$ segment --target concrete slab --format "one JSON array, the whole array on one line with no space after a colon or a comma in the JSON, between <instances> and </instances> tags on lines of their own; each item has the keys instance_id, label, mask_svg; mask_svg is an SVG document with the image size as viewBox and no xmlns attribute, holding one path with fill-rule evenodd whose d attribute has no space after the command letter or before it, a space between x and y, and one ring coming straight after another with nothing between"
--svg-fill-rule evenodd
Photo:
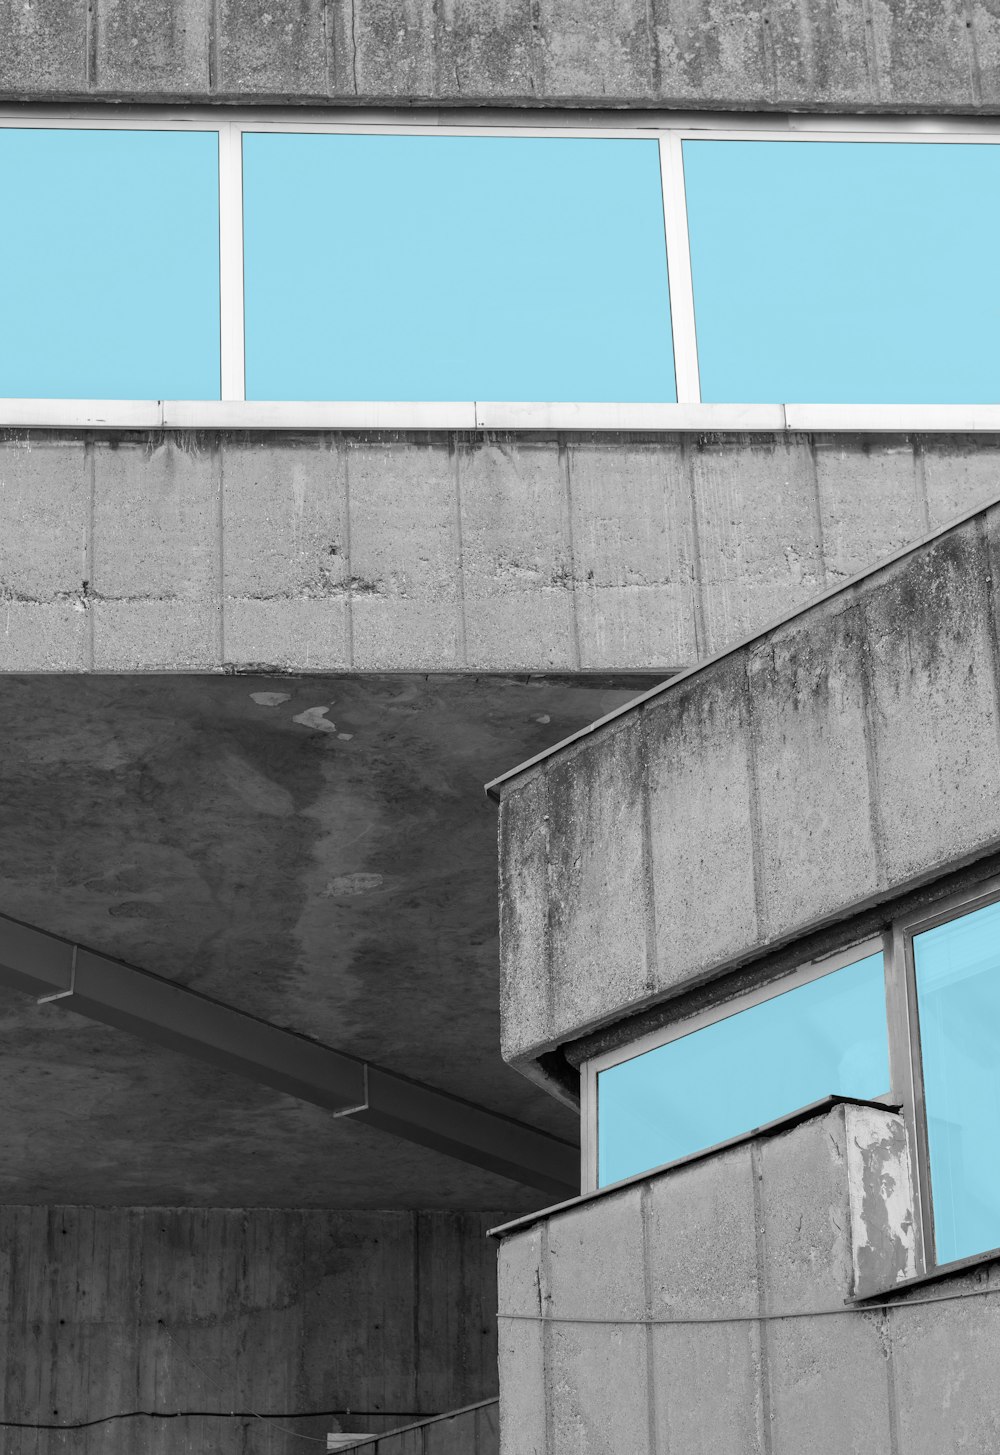
<instances>
[{"instance_id":1,"label":"concrete slab","mask_svg":"<svg viewBox=\"0 0 1000 1455\"><path fill-rule=\"evenodd\" d=\"M153 9L150 42L142 46L131 0L101 0L94 8L100 49L98 67L89 65L86 7L78 0L29 7L7 0L0 17L0 81L9 97L58 100L103 94L120 100L178 98L305 101L332 100L463 102L624 103L642 107L840 111L858 108L905 112L926 109L990 114L1000 95L1000 21L989 4L880 4L871 9L860 0L779 4L764 15L753 4L723 5L716 0L656 0L647 11L641 4L584 8L574 0L545 0L538 6L483 6L479 0L409 0L392 10L381 0L325 4L311 0L278 13L258 0L224 0L211 15L208 68L202 35L209 18L185 0ZM112 36L124 42L112 55Z\"/></svg>"},{"instance_id":2,"label":"concrete slab","mask_svg":"<svg viewBox=\"0 0 1000 1455\"><path fill-rule=\"evenodd\" d=\"M602 1455L609 1450L627 1450L632 1455L656 1455L651 1441L649 1380L646 1361L647 1329L624 1324L609 1328L569 1324L548 1329L549 1426L545 1455ZM588 1378L580 1380L576 1371L587 1369Z\"/></svg>"},{"instance_id":3,"label":"concrete slab","mask_svg":"<svg viewBox=\"0 0 1000 1455\"><path fill-rule=\"evenodd\" d=\"M755 776L758 792L760 874L763 914L761 941L777 938L799 923L803 898L808 895L816 918L872 896L884 882L881 848L876 836L874 773L869 768L868 719L861 613L842 603L841 609L793 622L769 635L747 653Z\"/></svg>"},{"instance_id":4,"label":"concrete slab","mask_svg":"<svg viewBox=\"0 0 1000 1455\"><path fill-rule=\"evenodd\" d=\"M887 881L897 884L934 866L956 861L995 840L1000 814L1000 747L993 629L986 612L987 557L977 521L949 536L886 571L866 594L864 610L865 649L870 671L878 823L885 848Z\"/></svg>"},{"instance_id":5,"label":"concrete slab","mask_svg":"<svg viewBox=\"0 0 1000 1455\"><path fill-rule=\"evenodd\" d=\"M918 1290L908 1299L903 1299L888 1319L891 1335L891 1364L901 1447L914 1455L930 1455L950 1447L985 1455L1000 1445L1000 1408L997 1404L993 1374L1000 1356L1000 1305L995 1294L962 1302L957 1299L940 1307L908 1307L912 1301L931 1292ZM997 1287L997 1269L995 1265L952 1280L940 1291L961 1295Z\"/></svg>"},{"instance_id":6,"label":"concrete slab","mask_svg":"<svg viewBox=\"0 0 1000 1455\"><path fill-rule=\"evenodd\" d=\"M553 670L575 668L579 665L568 492L560 453L548 447L527 445L490 446L460 450L457 463L462 585L466 650L472 661L491 660L504 670L522 669L546 659Z\"/></svg>"},{"instance_id":7,"label":"concrete slab","mask_svg":"<svg viewBox=\"0 0 1000 1455\"><path fill-rule=\"evenodd\" d=\"M547 871L562 943L571 946L572 994L564 991L570 972L552 964L555 1022L521 1023L507 1036L523 1063L734 970L744 973L768 951L819 933L836 949L834 927L1000 848L1000 615L1000 506L976 512L659 689L523 771L514 768L493 786L505 803L504 832L530 833L517 800L528 773L549 779L549 812L559 854ZM645 983L636 946L650 887L654 897L653 955ZM645 784L649 785L650 884L640 883ZM608 803L595 812L578 786L600 783ZM607 934L611 972L592 953L599 929ZM512 958L503 972L513 982L520 968Z\"/></svg>"},{"instance_id":8,"label":"concrete slab","mask_svg":"<svg viewBox=\"0 0 1000 1455\"><path fill-rule=\"evenodd\" d=\"M6 0L0 8L0 87L8 97L84 94L88 85L87 42L88 0L61 0L52 4L25 5L19 0Z\"/></svg>"},{"instance_id":9,"label":"concrete slab","mask_svg":"<svg viewBox=\"0 0 1000 1455\"><path fill-rule=\"evenodd\" d=\"M494 101L509 97L522 98L536 94L538 61L534 44L537 21L531 8L520 0L443 0L438 10L439 22L435 36L436 87L439 91L450 82L463 96L489 98Z\"/></svg>"},{"instance_id":10,"label":"concrete slab","mask_svg":"<svg viewBox=\"0 0 1000 1455\"><path fill-rule=\"evenodd\" d=\"M4 751L0 774L0 909L339 1047L572 1139L578 1126L574 1115L504 1065L499 1055L495 812L480 786L511 754L535 751L630 695L600 683L266 676L6 676L0 706ZM468 1168L86 1021L58 1005L41 1007L10 991L0 998L0 1201L257 1205L534 1207L545 1196Z\"/></svg>"},{"instance_id":11,"label":"concrete slab","mask_svg":"<svg viewBox=\"0 0 1000 1455\"><path fill-rule=\"evenodd\" d=\"M461 612L460 551L455 459L447 453L361 445L350 450L347 461L350 520L350 588L353 630L353 662L360 671L404 670L408 664L418 670L448 670L465 664L464 626Z\"/></svg>"},{"instance_id":12,"label":"concrete slab","mask_svg":"<svg viewBox=\"0 0 1000 1455\"><path fill-rule=\"evenodd\" d=\"M84 581L91 577L91 461L82 440L67 446L57 440L23 439L3 451L3 466L0 472L0 505L4 526L0 542L0 601L74 603L84 589Z\"/></svg>"},{"instance_id":13,"label":"concrete slab","mask_svg":"<svg viewBox=\"0 0 1000 1455\"><path fill-rule=\"evenodd\" d=\"M582 7L573 0L538 0L536 11L540 57L541 86L545 94L578 97L599 95L603 98L630 98L650 92L651 84L651 55L645 0L601 0Z\"/></svg>"},{"instance_id":14,"label":"concrete slab","mask_svg":"<svg viewBox=\"0 0 1000 1455\"><path fill-rule=\"evenodd\" d=\"M323 0L299 0L295 6L276 6L267 0L218 0L216 38L218 60L215 87L220 94L231 96L305 99L326 97L329 88L326 21L327 7Z\"/></svg>"},{"instance_id":15,"label":"concrete slab","mask_svg":"<svg viewBox=\"0 0 1000 1455\"><path fill-rule=\"evenodd\" d=\"M760 629L823 590L825 583L816 481L809 452L790 440L749 440L737 436L724 441L711 441L690 453L705 617L705 655L720 650L725 644Z\"/></svg>"},{"instance_id":16,"label":"concrete slab","mask_svg":"<svg viewBox=\"0 0 1000 1455\"><path fill-rule=\"evenodd\" d=\"M647 1311L645 1264L644 1192L636 1186L609 1198L571 1210L543 1225L544 1246L542 1267L544 1272L543 1311L555 1313L560 1321L599 1317L614 1321L642 1320Z\"/></svg>"},{"instance_id":17,"label":"concrete slab","mask_svg":"<svg viewBox=\"0 0 1000 1455\"><path fill-rule=\"evenodd\" d=\"M143 440L97 442L93 447L94 535L95 544L89 583L95 596L121 605L159 600L196 602L218 613L221 566L218 526L221 506L219 461L216 452L197 441L183 441L165 436L151 451Z\"/></svg>"},{"instance_id":18,"label":"concrete slab","mask_svg":"<svg viewBox=\"0 0 1000 1455\"><path fill-rule=\"evenodd\" d=\"M651 1316L662 1318L720 1317L726 1314L753 1315L759 1311L761 1292L756 1241L756 1187L758 1172L748 1143L706 1160L649 1181L641 1191L646 1205L646 1248Z\"/></svg>"},{"instance_id":19,"label":"concrete slab","mask_svg":"<svg viewBox=\"0 0 1000 1455\"><path fill-rule=\"evenodd\" d=\"M719 103L724 95L736 109L754 104L754 100L767 92L765 38L759 10L751 2L735 5L726 0L702 0L680 4L675 0L654 0L652 12L659 95L699 100L703 104Z\"/></svg>"},{"instance_id":20,"label":"concrete slab","mask_svg":"<svg viewBox=\"0 0 1000 1455\"><path fill-rule=\"evenodd\" d=\"M609 999L616 1003L632 1003L649 993L654 983L655 930L648 846L648 805L645 778L634 770L642 755L642 723L633 717L619 734L609 734L603 754L568 754L557 772L548 774L547 811L559 837L554 840L559 849L550 866L550 972L552 980L554 1026L557 1032L599 1019ZM560 825L576 824L571 854L565 853Z\"/></svg>"},{"instance_id":21,"label":"concrete slab","mask_svg":"<svg viewBox=\"0 0 1000 1455\"><path fill-rule=\"evenodd\" d=\"M866 570L930 529L925 496L924 456L915 457L913 441L888 438L860 452L855 442L828 436L815 440L813 453L818 488L823 554L830 586ZM979 498L987 498L991 490L983 480Z\"/></svg>"},{"instance_id":22,"label":"concrete slab","mask_svg":"<svg viewBox=\"0 0 1000 1455\"><path fill-rule=\"evenodd\" d=\"M525 788L527 812L508 827L504 820L508 810L500 807L499 930L501 953L500 995L503 1056L514 1059L528 1052L537 1039L539 1026L546 1039L552 1037L554 992L551 969L551 928L548 871L550 836L546 778L539 774Z\"/></svg>"},{"instance_id":23,"label":"concrete slab","mask_svg":"<svg viewBox=\"0 0 1000 1455\"><path fill-rule=\"evenodd\" d=\"M656 986L662 991L700 976L757 934L749 728L745 668L736 661L724 665L702 689L680 686L660 712L648 714L645 723L649 776L651 856L656 918ZM713 894L705 894L706 877L712 880Z\"/></svg>"},{"instance_id":24,"label":"concrete slab","mask_svg":"<svg viewBox=\"0 0 1000 1455\"><path fill-rule=\"evenodd\" d=\"M684 662L698 657L697 555L684 447L665 450L654 444L630 444L615 449L606 443L580 441L566 449L567 492L571 508L572 571L576 595L581 667L599 669L626 654L654 666Z\"/></svg>"},{"instance_id":25,"label":"concrete slab","mask_svg":"<svg viewBox=\"0 0 1000 1455\"><path fill-rule=\"evenodd\" d=\"M231 600L320 599L343 595L350 574L345 453L326 441L269 439L265 442L251 439L227 440L221 446L219 467L222 483L222 529L226 545L224 556L224 593Z\"/></svg>"},{"instance_id":26,"label":"concrete slab","mask_svg":"<svg viewBox=\"0 0 1000 1455\"><path fill-rule=\"evenodd\" d=\"M169 601L207 591L213 568L220 574L232 625L210 667L255 664L280 670L407 669L658 671L666 676L786 611L820 586L826 548L833 576L921 534L924 516L907 501L982 500L997 484L991 469L996 448L965 437L886 452L869 438L845 437L835 455L807 436L699 441L674 436L480 437L435 433L79 433L0 431L0 471L9 519L0 562L0 585L25 603L25 618L97 585L105 600L164 600L164 644L174 636ZM324 640L322 623L336 614L299 606L299 602L344 599L346 648L338 630ZM104 663L139 661L132 643L105 641ZM24 640L18 662L27 669L50 670L50 657L24 658L28 641L47 639L42 626ZM184 651L172 665L189 670L193 657ZM955 461L954 487L945 487L951 458ZM282 648L279 622L292 631Z\"/></svg>"}]
</instances>

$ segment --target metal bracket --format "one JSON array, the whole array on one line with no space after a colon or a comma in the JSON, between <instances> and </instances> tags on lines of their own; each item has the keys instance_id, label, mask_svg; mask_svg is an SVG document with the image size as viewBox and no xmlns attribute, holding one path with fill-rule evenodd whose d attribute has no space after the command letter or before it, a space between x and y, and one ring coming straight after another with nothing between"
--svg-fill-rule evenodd
<instances>
[{"instance_id":1,"label":"metal bracket","mask_svg":"<svg viewBox=\"0 0 1000 1455\"><path fill-rule=\"evenodd\" d=\"M368 1063L363 1063L363 1087L364 1101L359 1105L341 1108L331 1112L332 1117L337 1118L349 1116L369 1109L368 1070Z\"/></svg>"},{"instance_id":2,"label":"metal bracket","mask_svg":"<svg viewBox=\"0 0 1000 1455\"><path fill-rule=\"evenodd\" d=\"M78 947L75 943L72 948L70 987L64 990L47 994L37 998L37 1004L41 1005L72 996L75 992Z\"/></svg>"}]
</instances>

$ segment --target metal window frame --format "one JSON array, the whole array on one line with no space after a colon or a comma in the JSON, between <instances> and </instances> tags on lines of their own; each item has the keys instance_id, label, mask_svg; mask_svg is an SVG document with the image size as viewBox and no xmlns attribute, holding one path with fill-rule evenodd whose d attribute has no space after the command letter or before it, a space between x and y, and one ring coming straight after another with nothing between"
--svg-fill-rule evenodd
<instances>
[{"instance_id":1,"label":"metal window frame","mask_svg":"<svg viewBox=\"0 0 1000 1455\"><path fill-rule=\"evenodd\" d=\"M684 140L753 140L924 143L1000 143L1000 121L993 118L758 115L680 114L650 111L631 115L626 126L611 113L446 111L415 114L397 109L331 112L181 107L107 106L92 103L78 106L0 106L0 127L80 129L215 131L219 138L220 295L221 399L213 400L0 399L0 427L163 429L331 429L592 430L697 432L728 431L963 432L1000 432L1000 404L970 405L705 404L701 402L682 154ZM372 134L653 139L658 141L677 403L652 404L501 401L248 401L245 397L245 363L242 192L242 139L245 132Z\"/></svg>"},{"instance_id":2,"label":"metal window frame","mask_svg":"<svg viewBox=\"0 0 1000 1455\"><path fill-rule=\"evenodd\" d=\"M934 1233L934 1216L913 945L915 936L1000 901L1000 875L954 893L927 907L911 911L892 920L883 935L852 944L827 957L812 961L787 975L586 1061L581 1068L581 1186L584 1193L598 1191L598 1109L597 1077L600 1072L842 968L882 949L884 965L890 1076L890 1090L884 1101L900 1108L911 1153L917 1262L919 1275L960 1266L969 1259L937 1262Z\"/></svg>"},{"instance_id":3,"label":"metal window frame","mask_svg":"<svg viewBox=\"0 0 1000 1455\"><path fill-rule=\"evenodd\" d=\"M804 963L787 974L642 1036L631 1042L588 1059L581 1068L581 1190L585 1193L598 1191L598 1105L597 1080L600 1073L660 1047L671 1043L826 976L879 952L887 965L890 947L888 935L878 935L847 945L833 953ZM896 1093L893 1051L893 1021L886 975L886 1009L889 1046L890 1084L883 1099L895 1102ZM788 1114L794 1114L799 1108L789 1107Z\"/></svg>"}]
</instances>

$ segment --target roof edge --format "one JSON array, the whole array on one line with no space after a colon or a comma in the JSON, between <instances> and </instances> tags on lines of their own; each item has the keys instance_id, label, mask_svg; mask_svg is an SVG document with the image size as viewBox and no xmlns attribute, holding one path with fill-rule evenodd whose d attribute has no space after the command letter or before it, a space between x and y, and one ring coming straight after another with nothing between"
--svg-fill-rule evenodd
<instances>
[{"instance_id":1,"label":"roof edge","mask_svg":"<svg viewBox=\"0 0 1000 1455\"><path fill-rule=\"evenodd\" d=\"M764 639L780 628L806 615L824 602L846 595L860 584L910 556L964 524L1000 504L1000 492L994 495L846 580L814 597L800 606L680 672L555 744L486 783L483 788L487 796L499 804L505 786L548 760L559 755L576 743L596 733L612 722L631 713L646 703L731 656Z\"/></svg>"}]
</instances>

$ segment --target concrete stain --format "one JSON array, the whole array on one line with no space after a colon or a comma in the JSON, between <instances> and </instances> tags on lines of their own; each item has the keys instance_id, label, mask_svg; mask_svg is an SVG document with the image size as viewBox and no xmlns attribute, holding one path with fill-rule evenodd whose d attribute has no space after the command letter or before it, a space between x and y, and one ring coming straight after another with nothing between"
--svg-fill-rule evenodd
<instances>
[{"instance_id":1,"label":"concrete stain","mask_svg":"<svg viewBox=\"0 0 1000 1455\"><path fill-rule=\"evenodd\" d=\"M327 733L337 733L336 724L329 720L326 715L333 704L319 705L294 716L293 721L314 730Z\"/></svg>"}]
</instances>

